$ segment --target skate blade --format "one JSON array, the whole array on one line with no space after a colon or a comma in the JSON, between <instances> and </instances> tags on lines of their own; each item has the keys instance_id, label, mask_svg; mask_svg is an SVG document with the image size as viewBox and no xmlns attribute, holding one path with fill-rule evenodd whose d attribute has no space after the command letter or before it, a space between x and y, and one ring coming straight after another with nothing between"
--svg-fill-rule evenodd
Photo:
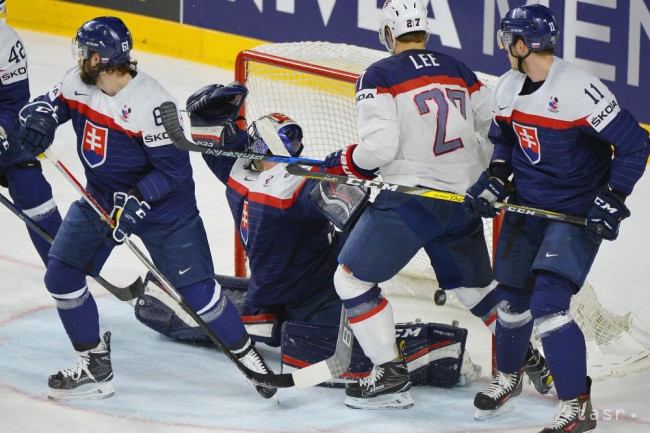
<instances>
[{"instance_id":1,"label":"skate blade","mask_svg":"<svg viewBox=\"0 0 650 433\"><path fill-rule=\"evenodd\" d=\"M485 410L477 409L474 415L475 420L480 421L484 421L504 414L512 410L514 406L508 401L502 406L496 409L492 410Z\"/></svg>"},{"instance_id":2,"label":"skate blade","mask_svg":"<svg viewBox=\"0 0 650 433\"><path fill-rule=\"evenodd\" d=\"M69 390L61 390L49 388L48 393L48 399L57 401L74 400L79 400L83 399L88 400L103 399L108 398L114 395L115 391L111 383L109 382L103 382L99 383L88 384Z\"/></svg>"},{"instance_id":3,"label":"skate blade","mask_svg":"<svg viewBox=\"0 0 650 433\"><path fill-rule=\"evenodd\" d=\"M406 409L410 408L414 405L414 401L411 397L409 392L400 392L402 393L382 395L371 398L364 398L346 397L344 402L347 407L354 409L379 410L384 409Z\"/></svg>"}]
</instances>

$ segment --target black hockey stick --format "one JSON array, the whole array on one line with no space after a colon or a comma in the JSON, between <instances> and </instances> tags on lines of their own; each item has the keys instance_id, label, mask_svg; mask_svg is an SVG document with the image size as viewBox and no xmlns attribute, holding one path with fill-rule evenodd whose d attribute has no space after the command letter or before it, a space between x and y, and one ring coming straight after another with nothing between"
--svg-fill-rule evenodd
<instances>
[{"instance_id":1,"label":"black hockey stick","mask_svg":"<svg viewBox=\"0 0 650 433\"><path fill-rule=\"evenodd\" d=\"M286 167L287 172L294 175L315 179L324 180L334 183L376 188L382 190L386 190L436 199L462 203L464 199L463 195L456 194L424 187L412 187L375 180L367 180L341 175L331 174L319 171L312 171L302 167L297 164L291 164ZM586 218L540 209L530 207L499 202L495 202L491 205L496 209L537 217L576 224L582 226L586 226Z\"/></svg>"},{"instance_id":2,"label":"black hockey stick","mask_svg":"<svg viewBox=\"0 0 650 433\"><path fill-rule=\"evenodd\" d=\"M118 287L108 282L100 276L93 278L104 288L118 299L122 301L129 301L138 297L144 293L144 284L140 277L135 281L126 287ZM49 243L52 244L53 240L52 236L43 229L10 200L0 193L0 202L8 208L13 213L21 219L29 228L40 236Z\"/></svg>"},{"instance_id":3,"label":"black hockey stick","mask_svg":"<svg viewBox=\"0 0 650 433\"><path fill-rule=\"evenodd\" d=\"M219 148L215 148L196 143L186 138L180 123L177 112L177 106L172 102L168 101L161 104L160 110L161 114L161 120L166 131L176 147L182 150L205 153L214 156L223 156L284 163L296 163L313 166L320 166L323 161L297 157L263 154L248 152L231 151Z\"/></svg>"}]
</instances>

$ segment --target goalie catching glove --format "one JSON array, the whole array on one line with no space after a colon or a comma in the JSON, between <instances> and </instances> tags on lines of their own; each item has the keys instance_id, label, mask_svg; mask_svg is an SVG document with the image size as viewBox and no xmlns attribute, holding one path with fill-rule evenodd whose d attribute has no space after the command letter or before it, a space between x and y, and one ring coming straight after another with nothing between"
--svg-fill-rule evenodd
<instances>
[{"instance_id":1,"label":"goalie catching glove","mask_svg":"<svg viewBox=\"0 0 650 433\"><path fill-rule=\"evenodd\" d=\"M212 147L222 145L240 131L236 121L242 119L239 114L248 92L245 86L235 81L226 86L219 84L213 84L203 87L192 94L186 101L186 107L192 127L192 137L195 142Z\"/></svg>"}]
</instances>

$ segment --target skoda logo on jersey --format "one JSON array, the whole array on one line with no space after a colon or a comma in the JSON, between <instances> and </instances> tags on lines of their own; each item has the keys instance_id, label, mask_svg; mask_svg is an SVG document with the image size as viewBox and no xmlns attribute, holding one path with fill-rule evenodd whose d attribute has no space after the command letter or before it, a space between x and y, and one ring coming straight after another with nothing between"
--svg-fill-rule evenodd
<instances>
[{"instance_id":1,"label":"skoda logo on jersey","mask_svg":"<svg viewBox=\"0 0 650 433\"><path fill-rule=\"evenodd\" d=\"M518 139L521 148L532 164L537 164L541 158L541 150L537 132L537 128L524 126L512 121L513 127Z\"/></svg>"},{"instance_id":2,"label":"skoda logo on jersey","mask_svg":"<svg viewBox=\"0 0 650 433\"><path fill-rule=\"evenodd\" d=\"M243 244L247 245L249 232L248 215L248 201L244 199L240 224L240 234Z\"/></svg>"},{"instance_id":3,"label":"skoda logo on jersey","mask_svg":"<svg viewBox=\"0 0 650 433\"><path fill-rule=\"evenodd\" d=\"M108 135L108 128L97 126L86 120L81 146L82 155L87 164L92 168L102 165L105 162L106 158Z\"/></svg>"}]
</instances>

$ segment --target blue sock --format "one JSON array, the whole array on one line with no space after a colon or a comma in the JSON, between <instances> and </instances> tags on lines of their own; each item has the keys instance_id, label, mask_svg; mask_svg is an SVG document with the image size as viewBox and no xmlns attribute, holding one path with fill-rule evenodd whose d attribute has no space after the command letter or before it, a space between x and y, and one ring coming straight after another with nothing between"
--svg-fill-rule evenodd
<instances>
[{"instance_id":1,"label":"blue sock","mask_svg":"<svg viewBox=\"0 0 650 433\"><path fill-rule=\"evenodd\" d=\"M513 373L518 372L523 368L534 323L529 308L530 292L501 284L497 285L498 308L498 315L496 327L496 351L497 369L505 373Z\"/></svg>"},{"instance_id":2,"label":"blue sock","mask_svg":"<svg viewBox=\"0 0 650 433\"><path fill-rule=\"evenodd\" d=\"M544 271L537 276L534 294L531 301L531 310L541 337L545 356L550 370L553 376L558 397L563 400L569 400L587 392L586 378L587 374L586 351L586 346L583 333L570 314L570 304L571 298L578 288L575 283L559 275Z\"/></svg>"},{"instance_id":3,"label":"blue sock","mask_svg":"<svg viewBox=\"0 0 650 433\"><path fill-rule=\"evenodd\" d=\"M233 350L240 349L242 345L248 342L248 336L238 311L229 299L221 292L221 288L216 286L215 280L208 279L201 282L179 289L179 292L191 308L199 314L209 327L229 349ZM219 297L215 296L215 290L219 290Z\"/></svg>"},{"instance_id":4,"label":"blue sock","mask_svg":"<svg viewBox=\"0 0 650 433\"><path fill-rule=\"evenodd\" d=\"M100 342L99 333L99 318L96 303L86 284L84 272L69 266L54 258L48 264L45 279L46 287L55 300L60 319L69 338L75 350L80 351L88 350L97 346Z\"/></svg>"},{"instance_id":5,"label":"blue sock","mask_svg":"<svg viewBox=\"0 0 650 433\"><path fill-rule=\"evenodd\" d=\"M44 177L38 166L27 167L15 166L5 172L8 182L9 192L15 204L19 208L38 225L53 238L56 234L61 224L61 216L53 199L51 187ZM50 243L30 229L28 231L33 244L45 265L47 265Z\"/></svg>"}]
</instances>

